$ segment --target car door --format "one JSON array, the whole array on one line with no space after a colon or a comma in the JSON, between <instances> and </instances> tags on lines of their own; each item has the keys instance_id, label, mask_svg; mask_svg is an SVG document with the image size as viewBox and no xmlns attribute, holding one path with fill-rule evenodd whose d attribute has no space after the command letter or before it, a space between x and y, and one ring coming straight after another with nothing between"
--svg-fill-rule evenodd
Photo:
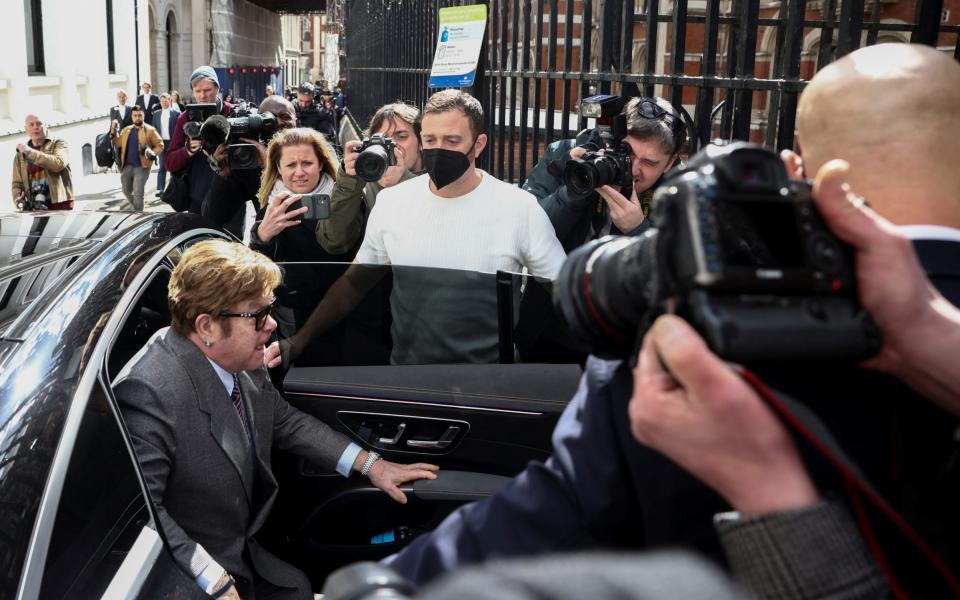
<instances>
[{"instance_id":1,"label":"car door","mask_svg":"<svg viewBox=\"0 0 960 600\"><path fill-rule=\"evenodd\" d=\"M575 391L581 374L580 355L551 341L563 339L552 313L548 284L515 274L492 275L439 269L377 268L377 281L358 295L356 288L342 293L347 264L285 264L285 285L279 292L279 331L289 369L276 377L290 403L341 431L363 448L381 453L385 459L401 463L428 462L441 466L440 479L406 486L408 504L398 505L358 475L346 479L295 457L278 457L276 468L281 493L267 529L276 547L286 547L285 558L303 568L317 584L333 568L353 561L378 559L401 548L415 535L433 528L458 505L488 496L531 461L549 457L552 428ZM326 298L316 316L336 324L302 338L320 298ZM398 293L413 288L425 292L398 299ZM354 297L351 309L343 312L341 297ZM325 319L330 310L344 314Z\"/></svg>"}]
</instances>

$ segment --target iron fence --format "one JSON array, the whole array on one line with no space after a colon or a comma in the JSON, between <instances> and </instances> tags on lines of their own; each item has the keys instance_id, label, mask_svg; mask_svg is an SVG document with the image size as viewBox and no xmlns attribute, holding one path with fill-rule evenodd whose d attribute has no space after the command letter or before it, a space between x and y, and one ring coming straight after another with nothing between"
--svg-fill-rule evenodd
<instances>
[{"instance_id":1,"label":"iron fence","mask_svg":"<svg viewBox=\"0 0 960 600\"><path fill-rule=\"evenodd\" d=\"M749 139L780 149L794 146L795 112L799 93L816 70L863 45L898 41L934 45L960 59L960 0L784 0L780 2L739 0L486 0L488 15L487 32L472 93L482 101L491 138L480 164L506 181L522 181L549 143L571 136L588 123L575 113L578 100L594 93L659 94L692 116L694 147L714 137ZM432 91L427 87L437 34L438 9L475 3L479 0L352 0L346 5L345 26L346 71L351 112L364 124L379 105L399 99L421 107Z\"/></svg>"}]
</instances>

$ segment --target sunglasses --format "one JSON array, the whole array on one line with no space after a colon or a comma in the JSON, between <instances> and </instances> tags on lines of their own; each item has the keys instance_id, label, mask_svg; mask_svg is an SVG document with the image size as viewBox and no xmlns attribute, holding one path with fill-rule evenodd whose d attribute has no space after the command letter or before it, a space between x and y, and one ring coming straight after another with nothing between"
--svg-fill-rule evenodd
<instances>
[{"instance_id":1,"label":"sunglasses","mask_svg":"<svg viewBox=\"0 0 960 600\"><path fill-rule=\"evenodd\" d=\"M276 315L276 305L277 301L275 298L271 303L259 311L253 312L228 312L224 311L220 312L218 316L222 318L229 317L256 318L255 327L256 331L261 331L268 317Z\"/></svg>"},{"instance_id":2,"label":"sunglasses","mask_svg":"<svg viewBox=\"0 0 960 600\"><path fill-rule=\"evenodd\" d=\"M675 140L679 140L686 127L682 120L677 116L666 110L654 101L645 99L639 102L637 108L637 113L644 118L654 120L664 120L670 128Z\"/></svg>"}]
</instances>

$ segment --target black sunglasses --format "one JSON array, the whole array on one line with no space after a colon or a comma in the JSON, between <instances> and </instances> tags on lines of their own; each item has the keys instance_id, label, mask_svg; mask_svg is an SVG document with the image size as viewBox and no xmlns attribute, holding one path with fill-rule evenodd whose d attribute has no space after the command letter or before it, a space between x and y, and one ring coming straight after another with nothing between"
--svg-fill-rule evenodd
<instances>
[{"instance_id":1,"label":"black sunglasses","mask_svg":"<svg viewBox=\"0 0 960 600\"><path fill-rule=\"evenodd\" d=\"M666 110L654 101L648 99L644 99L637 104L637 113L643 118L655 120L664 119L670 128L675 140L679 140L680 136L684 131L686 127L682 120L676 115Z\"/></svg>"},{"instance_id":2,"label":"black sunglasses","mask_svg":"<svg viewBox=\"0 0 960 600\"><path fill-rule=\"evenodd\" d=\"M268 317L276 314L276 305L277 301L275 298L271 303L262 309L256 312L228 312L224 311L220 312L218 316L222 318L227 317L232 317L255 318L255 327L256 331L260 331L263 327Z\"/></svg>"}]
</instances>

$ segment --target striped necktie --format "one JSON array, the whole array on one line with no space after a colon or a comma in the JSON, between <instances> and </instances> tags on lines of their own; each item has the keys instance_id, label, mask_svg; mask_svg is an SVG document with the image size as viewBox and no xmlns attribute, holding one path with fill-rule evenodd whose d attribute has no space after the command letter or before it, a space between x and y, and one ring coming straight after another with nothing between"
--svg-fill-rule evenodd
<instances>
[{"instance_id":1,"label":"striped necktie","mask_svg":"<svg viewBox=\"0 0 960 600\"><path fill-rule=\"evenodd\" d=\"M243 406L239 381L237 375L233 375L234 384L231 399L236 410L240 418L240 420L248 441L251 441L250 428Z\"/></svg>"}]
</instances>

